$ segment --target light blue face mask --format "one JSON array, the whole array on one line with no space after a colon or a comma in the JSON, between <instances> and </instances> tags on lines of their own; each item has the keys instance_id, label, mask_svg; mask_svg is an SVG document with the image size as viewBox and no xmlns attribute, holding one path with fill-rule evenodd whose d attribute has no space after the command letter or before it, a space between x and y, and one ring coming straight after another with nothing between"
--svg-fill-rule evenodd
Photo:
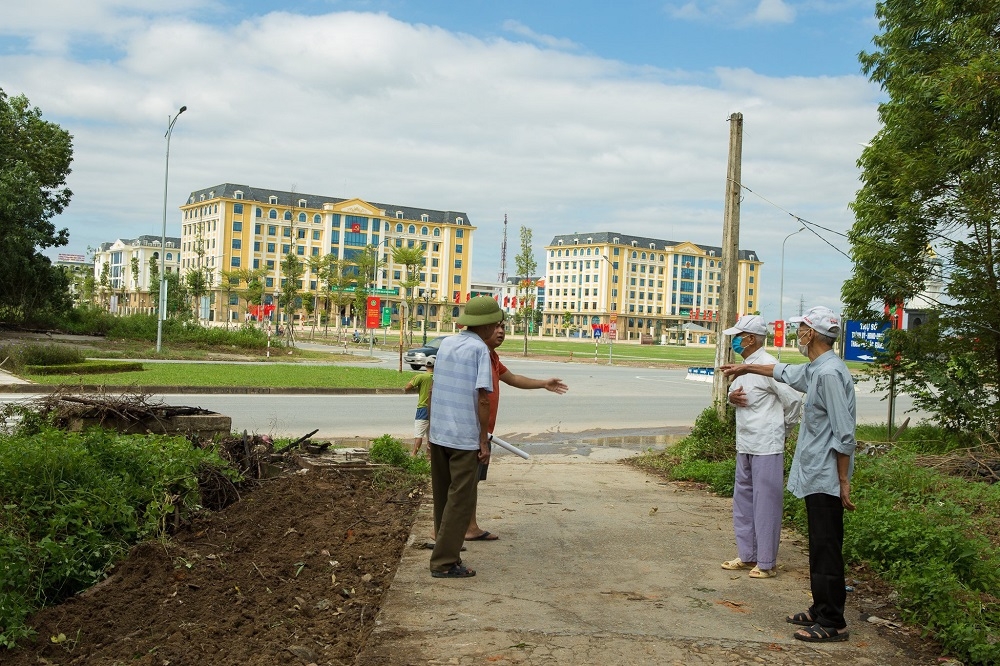
<instances>
[{"instance_id":1,"label":"light blue face mask","mask_svg":"<svg viewBox=\"0 0 1000 666\"><path fill-rule=\"evenodd\" d=\"M731 344L732 350L738 355L742 356L745 349L741 337L736 337L732 339Z\"/></svg>"}]
</instances>

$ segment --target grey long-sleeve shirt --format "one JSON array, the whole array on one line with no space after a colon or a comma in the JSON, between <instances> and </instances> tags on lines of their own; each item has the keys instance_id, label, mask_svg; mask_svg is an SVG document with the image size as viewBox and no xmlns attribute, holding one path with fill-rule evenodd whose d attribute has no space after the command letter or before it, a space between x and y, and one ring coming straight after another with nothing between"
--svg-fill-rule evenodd
<instances>
[{"instance_id":1,"label":"grey long-sleeve shirt","mask_svg":"<svg viewBox=\"0 0 1000 666\"><path fill-rule=\"evenodd\" d=\"M844 362L831 349L806 365L775 364L773 377L806 394L798 438L786 488L795 496L801 498L811 494L821 493L840 497L840 484L837 465L837 453L850 456L848 479L853 473L855 448L856 408L854 382Z\"/></svg>"}]
</instances>

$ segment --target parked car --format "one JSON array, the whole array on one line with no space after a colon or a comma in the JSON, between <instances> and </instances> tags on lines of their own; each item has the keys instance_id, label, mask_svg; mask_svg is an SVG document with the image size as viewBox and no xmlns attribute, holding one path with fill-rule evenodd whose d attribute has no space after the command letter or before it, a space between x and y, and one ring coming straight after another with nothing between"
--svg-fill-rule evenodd
<instances>
[{"instance_id":1,"label":"parked car","mask_svg":"<svg viewBox=\"0 0 1000 666\"><path fill-rule=\"evenodd\" d=\"M425 367L427 359L435 357L442 342L447 336L441 336L431 340L424 346L409 350L403 354L403 362L409 364L413 370L419 370Z\"/></svg>"}]
</instances>

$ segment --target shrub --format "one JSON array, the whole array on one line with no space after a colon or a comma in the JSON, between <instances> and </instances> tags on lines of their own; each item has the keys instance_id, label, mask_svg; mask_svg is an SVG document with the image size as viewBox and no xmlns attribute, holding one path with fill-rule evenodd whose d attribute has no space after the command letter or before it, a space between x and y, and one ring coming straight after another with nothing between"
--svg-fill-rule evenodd
<instances>
[{"instance_id":1,"label":"shrub","mask_svg":"<svg viewBox=\"0 0 1000 666\"><path fill-rule=\"evenodd\" d=\"M23 347L22 360L25 365L48 366L55 366L81 363L85 360L83 355L76 347L49 344L41 345L30 344Z\"/></svg>"},{"instance_id":2,"label":"shrub","mask_svg":"<svg viewBox=\"0 0 1000 666\"><path fill-rule=\"evenodd\" d=\"M136 362L109 362L96 361L92 362L69 365L51 366L25 366L25 373L31 375L76 375L101 374L127 372L138 372L144 369L142 363Z\"/></svg>"},{"instance_id":3,"label":"shrub","mask_svg":"<svg viewBox=\"0 0 1000 666\"><path fill-rule=\"evenodd\" d=\"M735 442L736 438L735 410L727 406L725 417L720 419L714 407L701 411L690 434L672 447L671 452L679 457L683 461L693 460L712 461L733 460L736 454Z\"/></svg>"},{"instance_id":4,"label":"shrub","mask_svg":"<svg viewBox=\"0 0 1000 666\"><path fill-rule=\"evenodd\" d=\"M194 448L184 437L126 436L97 429L81 433L69 433L44 426L31 428L32 433L0 437L0 561L4 574L0 579L0 644L9 647L31 632L23 623L28 614L41 606L56 603L96 583L110 565L138 541L163 535L168 517L178 511L182 517L199 508L197 473L201 466L225 467L214 452Z\"/></svg>"},{"instance_id":5,"label":"shrub","mask_svg":"<svg viewBox=\"0 0 1000 666\"><path fill-rule=\"evenodd\" d=\"M415 457L411 456L402 441L386 434L373 441L369 449L369 457L371 461L399 468L411 474L422 476L430 475L430 465L428 460L421 456Z\"/></svg>"}]
</instances>

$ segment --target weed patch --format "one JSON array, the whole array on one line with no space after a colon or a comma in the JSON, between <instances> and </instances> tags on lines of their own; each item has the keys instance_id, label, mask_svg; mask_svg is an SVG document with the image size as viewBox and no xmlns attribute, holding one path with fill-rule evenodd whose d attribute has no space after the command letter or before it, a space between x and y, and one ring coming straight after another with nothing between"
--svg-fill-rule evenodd
<instances>
[{"instance_id":1,"label":"weed patch","mask_svg":"<svg viewBox=\"0 0 1000 666\"><path fill-rule=\"evenodd\" d=\"M224 469L225 465L214 452L195 448L183 437L125 436L98 429L74 434L34 423L28 431L0 437L0 576L0 646L12 647L32 632L24 622L29 613L43 606L57 603L99 581L110 565L123 556L134 543L164 536L168 517L185 517L200 507L198 474L205 466Z\"/></svg>"}]
</instances>

